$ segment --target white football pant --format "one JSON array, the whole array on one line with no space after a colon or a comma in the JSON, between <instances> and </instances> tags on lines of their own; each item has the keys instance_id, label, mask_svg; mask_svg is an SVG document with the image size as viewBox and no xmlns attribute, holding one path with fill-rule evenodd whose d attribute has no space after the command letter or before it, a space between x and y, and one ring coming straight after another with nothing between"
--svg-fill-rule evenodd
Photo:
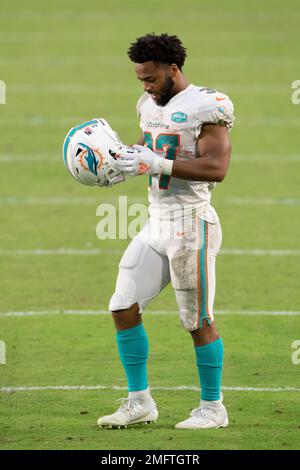
<instances>
[{"instance_id":1,"label":"white football pant","mask_svg":"<svg viewBox=\"0 0 300 470\"><path fill-rule=\"evenodd\" d=\"M213 320L213 307L215 292L215 265L216 257L220 249L222 238L221 226L217 215L209 218L195 214L191 217L165 221L150 217L142 231L132 240L124 253L120 262L115 291L110 301L109 310L114 311L126 309L138 302L140 314L142 313L148 303L159 294L170 281L175 292L180 318L183 328L187 331L193 331L201 327L205 318L210 325Z\"/></svg>"}]
</instances>

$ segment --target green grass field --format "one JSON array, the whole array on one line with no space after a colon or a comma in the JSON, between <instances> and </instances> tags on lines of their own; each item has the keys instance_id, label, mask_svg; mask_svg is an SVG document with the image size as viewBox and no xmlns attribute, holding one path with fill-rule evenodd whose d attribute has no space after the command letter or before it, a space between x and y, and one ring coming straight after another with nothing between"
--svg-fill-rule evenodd
<instances>
[{"instance_id":1,"label":"green grass field","mask_svg":"<svg viewBox=\"0 0 300 470\"><path fill-rule=\"evenodd\" d=\"M299 32L300 10L297 0L205 2L201 0L140 2L136 0L73 1L2 0L0 19L0 77L7 85L7 105L0 105L0 202L1 220L0 243L0 339L7 345L6 364L0 365L0 449L300 449L300 366L292 363L292 342L300 339L300 216L299 178L300 162L300 107L291 103L291 83L299 78ZM142 91L126 54L127 46L138 36L151 31L177 33L189 51L185 72L192 83L217 88L230 95L235 105L236 122L232 134L233 154L229 175L213 194L213 203L222 221L224 251L217 260L216 322L225 344L224 393L231 423L227 430L176 432L173 426L198 405L200 394L191 388L198 386L192 341L180 326L172 290L169 286L149 306L144 319L150 342L149 379L161 416L155 425L113 431L96 428L97 417L115 410L115 399L126 396L126 383L117 355L113 326L109 315L73 314L67 312L106 310L113 291L119 259L129 240L99 240L96 236L96 207L102 202L117 202L120 195L128 195L129 201L146 200L148 178L140 177L111 189L93 189L76 184L66 172L61 159L61 147L66 132L74 125L95 117L105 117L126 143L136 142L139 132L134 104ZM59 248L100 249L98 254L56 254ZM21 390L17 387L84 386L92 389L74 390L49 389ZM25 316L8 315L11 312L33 312ZM299 315L277 315L273 312L292 312Z\"/></svg>"}]
</instances>

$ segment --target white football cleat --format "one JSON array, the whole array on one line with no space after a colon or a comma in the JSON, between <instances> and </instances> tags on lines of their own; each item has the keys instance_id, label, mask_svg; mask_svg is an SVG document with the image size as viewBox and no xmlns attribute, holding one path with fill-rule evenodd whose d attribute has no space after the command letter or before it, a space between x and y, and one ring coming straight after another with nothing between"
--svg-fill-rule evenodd
<instances>
[{"instance_id":1,"label":"white football cleat","mask_svg":"<svg viewBox=\"0 0 300 470\"><path fill-rule=\"evenodd\" d=\"M116 412L111 415L100 417L96 424L102 428L125 428L130 425L155 422L158 416L158 411L155 403L151 396L149 390L147 392L133 396L129 396L129 398L122 398L116 401L121 401L121 406Z\"/></svg>"},{"instance_id":2,"label":"white football cleat","mask_svg":"<svg viewBox=\"0 0 300 470\"><path fill-rule=\"evenodd\" d=\"M226 407L222 403L223 398L221 395L221 399L217 401L207 401L201 400L199 409L193 409L189 418L184 421L178 423L175 427L177 429L202 429L223 428L227 427L229 423Z\"/></svg>"}]
</instances>

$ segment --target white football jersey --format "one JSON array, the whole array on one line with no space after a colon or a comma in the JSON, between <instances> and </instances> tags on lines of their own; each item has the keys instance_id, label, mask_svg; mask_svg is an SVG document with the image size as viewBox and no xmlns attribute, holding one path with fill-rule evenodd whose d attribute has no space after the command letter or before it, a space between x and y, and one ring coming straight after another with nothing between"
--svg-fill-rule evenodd
<instances>
[{"instance_id":1,"label":"white football jersey","mask_svg":"<svg viewBox=\"0 0 300 470\"><path fill-rule=\"evenodd\" d=\"M191 85L176 95L163 107L157 105L147 92L142 95L137 104L137 112L140 119L140 126L144 134L145 144L157 153L171 160L187 160L201 158L197 146L197 140L201 132L202 125L206 123L221 124L231 129L233 122L233 105L228 96L208 88ZM201 212L207 212L207 218L213 217L214 211L207 210L210 206L211 191L217 183L185 180L165 175L149 177L149 214L163 219L181 216L183 211L188 214L194 211Z\"/></svg>"}]
</instances>

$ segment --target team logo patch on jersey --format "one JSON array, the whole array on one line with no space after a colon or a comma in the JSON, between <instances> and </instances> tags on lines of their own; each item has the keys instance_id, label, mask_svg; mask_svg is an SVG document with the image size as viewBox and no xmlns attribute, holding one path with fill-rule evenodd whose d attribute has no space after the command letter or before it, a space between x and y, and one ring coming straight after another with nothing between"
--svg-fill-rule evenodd
<instances>
[{"instance_id":1,"label":"team logo patch on jersey","mask_svg":"<svg viewBox=\"0 0 300 470\"><path fill-rule=\"evenodd\" d=\"M177 123L181 123L186 122L188 118L187 116L188 115L184 113L179 111L172 114L171 119L173 121Z\"/></svg>"}]
</instances>

